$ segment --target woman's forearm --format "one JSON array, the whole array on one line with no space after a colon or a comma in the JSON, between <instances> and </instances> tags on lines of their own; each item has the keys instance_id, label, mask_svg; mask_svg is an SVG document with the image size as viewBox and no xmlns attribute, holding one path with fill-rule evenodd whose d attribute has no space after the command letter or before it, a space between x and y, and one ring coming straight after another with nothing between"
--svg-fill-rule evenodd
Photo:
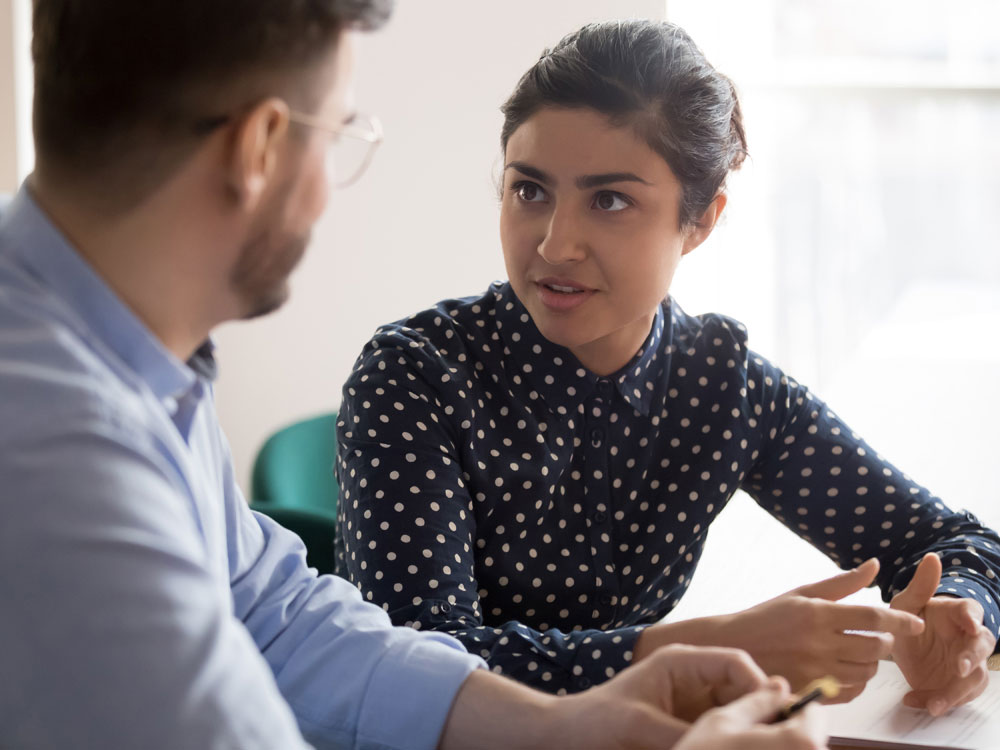
<instances>
[{"instance_id":1,"label":"woman's forearm","mask_svg":"<svg viewBox=\"0 0 1000 750\"><path fill-rule=\"evenodd\" d=\"M662 623L648 627L638 636L633 653L633 662L640 661L661 646L672 644L683 644L705 646L717 646L730 647L734 645L728 635L727 626L731 619L729 615L694 618L668 623Z\"/></svg>"}]
</instances>

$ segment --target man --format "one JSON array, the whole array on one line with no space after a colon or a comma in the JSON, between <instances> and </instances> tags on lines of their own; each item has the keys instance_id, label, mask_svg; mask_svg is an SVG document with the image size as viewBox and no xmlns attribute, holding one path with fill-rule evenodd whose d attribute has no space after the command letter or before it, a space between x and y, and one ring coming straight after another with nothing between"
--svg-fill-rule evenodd
<instances>
[{"instance_id":1,"label":"man","mask_svg":"<svg viewBox=\"0 0 1000 750\"><path fill-rule=\"evenodd\" d=\"M346 581L309 570L298 538L248 509L235 483L229 454L212 406L213 354L208 335L219 322L262 315L285 301L288 279L326 202L327 179L341 183L353 177L341 160L327 176L323 156L348 141L377 142L350 109L351 30L375 28L388 14L388 0L89 0L35 0L34 22L36 170L0 219L0 593L0 675L0 748L274 748L329 747L670 746L683 735L677 748L818 747L822 740L808 720L761 725L788 696L786 684L771 681L741 652L670 648L589 693L565 698L545 696L486 671L450 637L395 628Z\"/></svg>"}]
</instances>

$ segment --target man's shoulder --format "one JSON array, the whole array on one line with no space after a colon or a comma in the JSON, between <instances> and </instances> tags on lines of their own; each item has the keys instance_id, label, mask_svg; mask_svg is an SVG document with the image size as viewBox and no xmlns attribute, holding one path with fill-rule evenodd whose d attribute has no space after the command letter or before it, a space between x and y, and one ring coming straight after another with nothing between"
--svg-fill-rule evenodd
<instances>
[{"instance_id":1,"label":"man's shoulder","mask_svg":"<svg viewBox=\"0 0 1000 750\"><path fill-rule=\"evenodd\" d=\"M5 442L41 429L47 432L79 422L107 421L114 412L119 414L128 409L131 398L130 390L88 340L85 332L69 311L61 307L57 300L47 299L14 275L9 268L0 268L0 394L0 442Z\"/></svg>"}]
</instances>

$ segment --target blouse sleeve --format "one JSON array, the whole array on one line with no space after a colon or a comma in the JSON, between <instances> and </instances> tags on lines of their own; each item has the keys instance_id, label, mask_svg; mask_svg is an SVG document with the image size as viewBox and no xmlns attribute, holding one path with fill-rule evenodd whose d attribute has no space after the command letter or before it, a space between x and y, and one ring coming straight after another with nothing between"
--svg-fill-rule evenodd
<instances>
[{"instance_id":1,"label":"blouse sleeve","mask_svg":"<svg viewBox=\"0 0 1000 750\"><path fill-rule=\"evenodd\" d=\"M747 358L743 420L756 443L754 463L742 486L766 510L845 569L876 556L882 565L877 581L885 602L907 585L924 554L935 552L943 562L943 576L937 594L974 598L985 608L984 623L996 637L1000 628L1000 537L967 511L954 511L875 451L822 401L766 360L750 351Z\"/></svg>"},{"instance_id":2,"label":"blouse sleeve","mask_svg":"<svg viewBox=\"0 0 1000 750\"><path fill-rule=\"evenodd\" d=\"M475 406L462 396L464 385L442 363L431 344L410 329L382 332L366 347L344 389L338 429L337 477L341 488L338 572L357 586L365 599L383 607L395 624L446 632L458 638L472 654L484 657L491 669L548 692L575 692L606 680L629 664L641 626L614 630L540 631L513 620L493 627L485 625L476 576L477 507L467 487L469 476L462 462L475 459L462 453L464 427Z\"/></svg>"}]
</instances>

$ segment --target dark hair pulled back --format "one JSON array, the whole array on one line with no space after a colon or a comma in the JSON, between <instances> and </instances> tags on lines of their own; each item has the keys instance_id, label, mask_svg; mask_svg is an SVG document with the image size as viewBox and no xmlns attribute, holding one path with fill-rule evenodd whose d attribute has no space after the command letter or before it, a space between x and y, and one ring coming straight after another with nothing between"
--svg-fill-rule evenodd
<instances>
[{"instance_id":1,"label":"dark hair pulled back","mask_svg":"<svg viewBox=\"0 0 1000 750\"><path fill-rule=\"evenodd\" d=\"M740 105L733 83L712 66L685 31L673 23L637 19L589 24L563 38L554 48L545 50L539 60L525 73L502 108L505 120L500 138L504 151L513 132L543 107L591 108L608 116L615 125L632 125L640 137L663 157L682 185L680 226L694 225L723 188L728 171L739 168L747 153Z\"/></svg>"}]
</instances>

